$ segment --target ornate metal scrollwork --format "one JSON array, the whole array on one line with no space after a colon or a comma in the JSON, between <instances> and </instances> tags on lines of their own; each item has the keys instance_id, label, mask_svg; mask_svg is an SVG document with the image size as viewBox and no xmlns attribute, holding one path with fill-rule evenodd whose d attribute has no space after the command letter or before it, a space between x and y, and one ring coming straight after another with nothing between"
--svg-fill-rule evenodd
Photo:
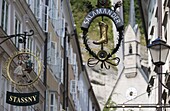
<instances>
[{"instance_id":1,"label":"ornate metal scrollwork","mask_svg":"<svg viewBox=\"0 0 170 111\"><path fill-rule=\"evenodd\" d=\"M93 57L88 59L87 65L90 67L94 67L95 66L100 62L101 64L101 68L106 67L104 68L109 69L110 67L110 65L117 66L119 64L120 60L118 57L112 57L118 50L121 44L121 42L123 38L123 30L124 26L122 21L119 16L116 12L110 9L106 8L98 8L88 13L84 20L81 29L82 27L83 33L83 41L85 45L86 50L90 53L89 54L93 56ZM101 45L101 48L97 53L92 50L88 44L88 42L89 38L87 38L88 30L92 21L98 16L102 16L102 19L105 16L109 17L114 23L117 29L118 33L118 41L114 48L109 53L103 48L103 44L108 44L108 37L107 33L108 29L108 26L103 20L99 22L100 34L100 39L96 41L93 41L93 44L96 45Z\"/></svg>"}]
</instances>

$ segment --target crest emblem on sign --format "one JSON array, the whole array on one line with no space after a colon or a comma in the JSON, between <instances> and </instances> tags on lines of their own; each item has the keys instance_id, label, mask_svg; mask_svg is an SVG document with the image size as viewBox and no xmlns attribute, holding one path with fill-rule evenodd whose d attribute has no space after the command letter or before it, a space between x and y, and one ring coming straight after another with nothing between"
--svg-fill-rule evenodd
<instances>
[{"instance_id":1,"label":"crest emblem on sign","mask_svg":"<svg viewBox=\"0 0 170 111\"><path fill-rule=\"evenodd\" d=\"M40 60L39 57L38 57L34 54L26 50L24 50L22 51L16 52L10 57L6 63L6 70L7 76L12 83L18 86L23 87L31 86L32 85L39 79L41 72L42 65Z\"/></svg>"}]
</instances>

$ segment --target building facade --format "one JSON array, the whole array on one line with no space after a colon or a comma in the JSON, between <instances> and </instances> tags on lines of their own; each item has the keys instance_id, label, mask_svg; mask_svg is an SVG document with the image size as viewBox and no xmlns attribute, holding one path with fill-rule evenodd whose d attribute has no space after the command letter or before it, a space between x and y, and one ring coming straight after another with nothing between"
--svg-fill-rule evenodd
<instances>
[{"instance_id":1,"label":"building facade","mask_svg":"<svg viewBox=\"0 0 170 111\"><path fill-rule=\"evenodd\" d=\"M1 85L0 96L0 110L3 111L61 111L95 111L93 110L100 111L97 101L93 92L90 87L91 87L90 83L87 78L87 73L83 65L76 31L70 5L69 0L5 0L0 0L0 31L1 35L0 37L5 36L17 34L25 32L34 31L34 35L26 38L26 45L19 43L20 37L14 37L0 44L0 81ZM40 78L32 87L27 87L23 89L16 87L12 82L7 79L7 75L5 74L3 65L11 55L15 52L19 51L24 48L24 47L35 54L36 56L40 58L42 64L43 64L41 73ZM14 106L6 103L6 91L17 92L21 93L24 92L39 91L40 93L39 103L35 105L29 106ZM86 79L83 83L87 90L83 90L83 93L87 95L86 103L87 105L87 110L84 110L84 104L80 98L81 93L78 88L79 81ZM37 74L37 64L34 59L30 59L34 64L34 71L31 76L31 77ZM13 67L16 67L16 63L14 60ZM1 43L5 38L0 38ZM86 76L81 76L82 74Z\"/></svg>"},{"instance_id":2,"label":"building facade","mask_svg":"<svg viewBox=\"0 0 170 111\"><path fill-rule=\"evenodd\" d=\"M146 40L148 44L151 44L153 40L154 41L159 35L163 41L164 40L169 46L170 42L170 39L168 38L169 34L168 31L170 30L169 27L169 21L170 17L169 15L170 1L168 0L161 0L161 3L158 4L159 1L157 0L149 0L147 6L144 2L140 2L142 11L140 12L144 15L143 19L146 36ZM159 75L158 67L154 65L153 65L151 56L149 52L148 51L149 56L148 57L148 66L150 70L149 73L150 73L149 78L150 78L149 83L150 86L148 86L149 88L148 93L150 94L149 99L150 99L150 103L157 104L158 104L158 99L161 95L161 104L165 104L169 105L169 83L169 63L170 59L169 58L169 54L165 64L165 65L162 66L162 80L160 81L158 75ZM161 34L159 32L159 26L158 24L159 20L162 20L160 21L162 29ZM160 4L162 8L161 10L162 16L159 16L159 11L160 9L158 7ZM170 110L170 108L166 107L164 108L161 109L163 110ZM161 82L162 85L160 87L159 84ZM159 96L159 90L161 90ZM161 19L159 19L157 18L161 17Z\"/></svg>"}]
</instances>

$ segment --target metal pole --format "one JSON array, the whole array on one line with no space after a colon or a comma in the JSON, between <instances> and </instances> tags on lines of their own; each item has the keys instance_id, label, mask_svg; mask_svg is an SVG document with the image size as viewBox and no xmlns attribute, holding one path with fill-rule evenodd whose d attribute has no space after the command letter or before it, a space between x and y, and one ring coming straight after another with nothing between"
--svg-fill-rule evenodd
<instances>
[{"instance_id":1,"label":"metal pole","mask_svg":"<svg viewBox=\"0 0 170 111\"><path fill-rule=\"evenodd\" d=\"M162 0L157 0L158 6L158 36L161 40L162 38ZM162 78L162 74L158 74L158 104L161 104L162 106L162 84L161 86ZM162 73L162 67L160 64L159 68L159 72ZM158 108L158 111L162 111L162 108Z\"/></svg>"},{"instance_id":2,"label":"metal pole","mask_svg":"<svg viewBox=\"0 0 170 111\"><path fill-rule=\"evenodd\" d=\"M63 97L63 109L66 110L66 72L67 74L66 69L66 33L65 31L64 44L64 58L63 56L64 59L63 64L64 62L63 75L63 84L64 88Z\"/></svg>"},{"instance_id":3,"label":"metal pole","mask_svg":"<svg viewBox=\"0 0 170 111\"><path fill-rule=\"evenodd\" d=\"M162 66L159 66L159 71L160 73L158 75L158 104L161 106L162 106L162 83L161 85L162 81L162 73L161 75L162 70ZM159 107L158 110L158 111L162 111L162 107Z\"/></svg>"},{"instance_id":4,"label":"metal pole","mask_svg":"<svg viewBox=\"0 0 170 111\"><path fill-rule=\"evenodd\" d=\"M158 2L158 37L162 39L162 0L158 0L157 4Z\"/></svg>"},{"instance_id":5,"label":"metal pole","mask_svg":"<svg viewBox=\"0 0 170 111\"><path fill-rule=\"evenodd\" d=\"M48 33L45 33L46 37L44 43L44 84L46 88L46 90L44 92L44 99L45 97L44 106L44 111L47 111L48 106L47 106L46 102L47 104L47 94L46 96L47 92L47 49L48 37Z\"/></svg>"}]
</instances>

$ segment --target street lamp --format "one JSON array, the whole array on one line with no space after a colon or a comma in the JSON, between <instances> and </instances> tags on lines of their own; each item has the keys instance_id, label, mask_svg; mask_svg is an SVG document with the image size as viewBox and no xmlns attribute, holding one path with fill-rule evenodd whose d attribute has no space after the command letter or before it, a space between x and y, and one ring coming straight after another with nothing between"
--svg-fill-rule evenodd
<instances>
[{"instance_id":1,"label":"street lamp","mask_svg":"<svg viewBox=\"0 0 170 111\"><path fill-rule=\"evenodd\" d=\"M148 46L152 59L153 64L157 66L164 65L166 61L167 57L169 53L170 46L166 44L167 43L159 38L156 39L152 42L153 43Z\"/></svg>"},{"instance_id":2,"label":"street lamp","mask_svg":"<svg viewBox=\"0 0 170 111\"><path fill-rule=\"evenodd\" d=\"M154 65L158 66L159 73L158 74L158 105L162 105L162 65L164 65L166 61L167 57L169 53L170 46L166 44L166 42L162 40L158 37L158 38L151 42L153 43L148 46L151 56L152 60L152 61ZM158 108L158 111L162 111L162 108Z\"/></svg>"}]
</instances>

